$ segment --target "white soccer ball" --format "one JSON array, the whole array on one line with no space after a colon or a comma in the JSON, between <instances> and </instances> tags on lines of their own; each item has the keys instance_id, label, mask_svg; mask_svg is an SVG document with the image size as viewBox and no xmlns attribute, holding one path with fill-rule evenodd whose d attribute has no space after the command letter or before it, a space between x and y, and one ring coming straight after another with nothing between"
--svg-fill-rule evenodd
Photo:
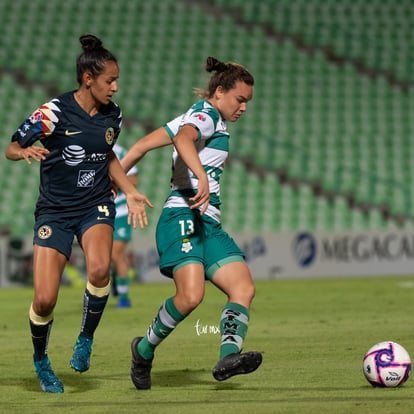
<instances>
[{"instance_id":1,"label":"white soccer ball","mask_svg":"<svg viewBox=\"0 0 414 414\"><path fill-rule=\"evenodd\" d=\"M367 351L363 359L363 372L367 380L375 387L399 387L407 381L411 373L411 360L407 351L398 343L391 341L386 341L375 344Z\"/></svg>"}]
</instances>

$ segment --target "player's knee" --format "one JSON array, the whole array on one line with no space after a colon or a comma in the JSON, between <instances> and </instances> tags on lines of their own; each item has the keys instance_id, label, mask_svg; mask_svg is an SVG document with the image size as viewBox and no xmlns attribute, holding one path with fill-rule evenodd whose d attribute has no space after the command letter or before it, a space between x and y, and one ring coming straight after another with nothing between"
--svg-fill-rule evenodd
<instances>
[{"instance_id":1,"label":"player's knee","mask_svg":"<svg viewBox=\"0 0 414 414\"><path fill-rule=\"evenodd\" d=\"M182 295L180 295L179 301L181 304L182 309L184 309L186 314L190 313L191 312L199 306L203 299L203 294L201 293L193 292L189 292Z\"/></svg>"},{"instance_id":2,"label":"player's knee","mask_svg":"<svg viewBox=\"0 0 414 414\"><path fill-rule=\"evenodd\" d=\"M247 307L250 307L250 305L255 295L255 287L253 283L251 284L237 286L237 288L228 293L228 298L230 302L234 302L242 304Z\"/></svg>"},{"instance_id":3,"label":"player's knee","mask_svg":"<svg viewBox=\"0 0 414 414\"><path fill-rule=\"evenodd\" d=\"M245 290L246 297L251 301L252 301L254 297L256 292L255 287L253 283L252 283L248 285Z\"/></svg>"},{"instance_id":4,"label":"player's knee","mask_svg":"<svg viewBox=\"0 0 414 414\"><path fill-rule=\"evenodd\" d=\"M100 261L96 261L89 266L88 271L88 280L94 285L99 287L107 284L109 280L110 263L104 260Z\"/></svg>"},{"instance_id":5,"label":"player's knee","mask_svg":"<svg viewBox=\"0 0 414 414\"><path fill-rule=\"evenodd\" d=\"M45 317L49 315L53 312L54 309L56 304L56 300L55 299L43 296L44 297L39 297L33 300L32 308L33 310L36 314L37 315L41 317Z\"/></svg>"}]
</instances>

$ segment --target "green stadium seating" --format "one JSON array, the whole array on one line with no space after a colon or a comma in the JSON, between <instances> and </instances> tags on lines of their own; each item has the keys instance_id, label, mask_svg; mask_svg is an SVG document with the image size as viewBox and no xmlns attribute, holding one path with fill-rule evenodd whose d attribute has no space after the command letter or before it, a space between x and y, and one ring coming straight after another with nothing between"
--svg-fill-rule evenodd
<instances>
[{"instance_id":1,"label":"green stadium seating","mask_svg":"<svg viewBox=\"0 0 414 414\"><path fill-rule=\"evenodd\" d=\"M86 31L96 33L117 56L121 65L120 92L116 98L127 121L120 139L123 144L131 144L149 128L156 128L183 111L194 99L191 88L205 85L208 75L202 71L206 56L213 55L224 60L236 60L247 66L256 77L255 95L243 119L230 127L232 157L223 177L223 215L230 230L344 229L349 228L383 228L389 224L381 214L380 208L387 207L397 216L413 216L414 192L410 187L414 171L411 160L414 100L404 88L411 88L414 53L410 45L414 15L410 0L402 0L397 4L390 0L274 0L212 0L208 7L203 3L168 0L157 2L70 0L49 3L47 14L41 0L3 0L0 5L0 97L8 102L8 110L0 114L0 120L10 136L27 114L57 91L76 89L75 58L79 52L78 36ZM1 162L0 171L9 178L1 181L8 194L0 212L3 222L17 222L14 231L25 232L30 228L37 185L32 182L33 168L27 170L19 163ZM160 205L168 191L170 162L170 150L162 151L157 155L148 155L140 166L140 187ZM11 217L13 194L9 187L28 189L26 219ZM368 213L353 209L347 201L351 198L370 209ZM317 196L312 190L316 184L321 188ZM26 177L17 183L12 176ZM283 185L279 180L281 173L285 179ZM257 214L246 214L252 208Z\"/></svg>"}]
</instances>

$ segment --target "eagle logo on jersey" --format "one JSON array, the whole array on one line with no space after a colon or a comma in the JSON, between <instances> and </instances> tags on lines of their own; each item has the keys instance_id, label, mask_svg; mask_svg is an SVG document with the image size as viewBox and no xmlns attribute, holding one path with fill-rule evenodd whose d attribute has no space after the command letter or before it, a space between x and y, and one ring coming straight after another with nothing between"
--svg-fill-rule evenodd
<instances>
[{"instance_id":1,"label":"eagle logo on jersey","mask_svg":"<svg viewBox=\"0 0 414 414\"><path fill-rule=\"evenodd\" d=\"M38 236L39 238L45 240L43 239L47 239L52 236L52 231L51 227L47 225L44 225L40 227L38 231Z\"/></svg>"},{"instance_id":2,"label":"eagle logo on jersey","mask_svg":"<svg viewBox=\"0 0 414 414\"><path fill-rule=\"evenodd\" d=\"M107 145L112 145L114 142L115 133L113 128L111 127L109 127L106 131L105 136L106 142L109 144Z\"/></svg>"}]
</instances>

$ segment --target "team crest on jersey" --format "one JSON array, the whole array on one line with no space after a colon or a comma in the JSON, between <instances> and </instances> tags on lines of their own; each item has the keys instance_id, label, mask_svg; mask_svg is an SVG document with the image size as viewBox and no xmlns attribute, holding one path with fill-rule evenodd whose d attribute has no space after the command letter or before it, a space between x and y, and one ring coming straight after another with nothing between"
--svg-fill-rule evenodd
<instances>
[{"instance_id":1,"label":"team crest on jersey","mask_svg":"<svg viewBox=\"0 0 414 414\"><path fill-rule=\"evenodd\" d=\"M182 240L182 244L181 251L185 253L189 253L192 249L194 247L192 247L190 239L186 238Z\"/></svg>"},{"instance_id":2,"label":"team crest on jersey","mask_svg":"<svg viewBox=\"0 0 414 414\"><path fill-rule=\"evenodd\" d=\"M106 131L105 136L106 142L109 144L107 145L111 145L113 144L115 135L114 130L112 127L109 127Z\"/></svg>"},{"instance_id":3,"label":"team crest on jersey","mask_svg":"<svg viewBox=\"0 0 414 414\"><path fill-rule=\"evenodd\" d=\"M198 113L196 116L198 120L204 122L206 120L206 116L202 113Z\"/></svg>"},{"instance_id":4,"label":"team crest on jersey","mask_svg":"<svg viewBox=\"0 0 414 414\"><path fill-rule=\"evenodd\" d=\"M40 227L38 231L38 236L39 238L45 240L43 239L47 239L52 236L52 231L51 227L47 225L44 225Z\"/></svg>"}]
</instances>

